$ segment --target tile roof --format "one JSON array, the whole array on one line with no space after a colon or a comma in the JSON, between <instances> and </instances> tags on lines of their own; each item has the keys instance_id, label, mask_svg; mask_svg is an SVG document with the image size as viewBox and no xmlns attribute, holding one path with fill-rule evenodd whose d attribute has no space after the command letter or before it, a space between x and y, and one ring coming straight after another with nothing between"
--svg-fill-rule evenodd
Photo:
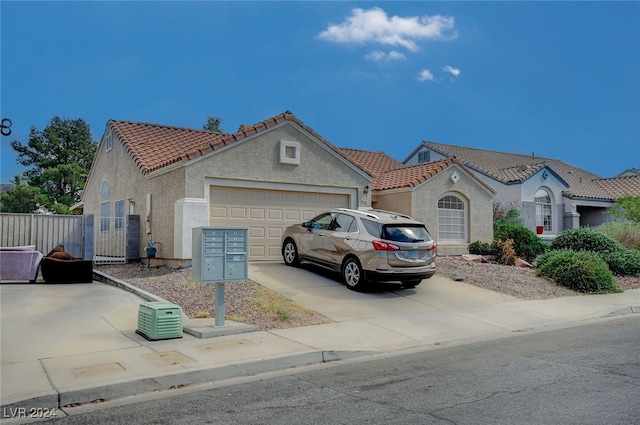
<instances>
[{"instance_id":1,"label":"tile roof","mask_svg":"<svg viewBox=\"0 0 640 425\"><path fill-rule=\"evenodd\" d=\"M371 175L375 177L379 176L387 171L402 168L406 168L406 166L400 162L388 156L383 152L377 152L344 148L339 148L339 151L350 160L366 171Z\"/></svg>"},{"instance_id":2,"label":"tile roof","mask_svg":"<svg viewBox=\"0 0 640 425\"><path fill-rule=\"evenodd\" d=\"M285 112L253 125L242 124L236 133L220 133L184 128L153 124L110 120L107 124L119 138L121 142L143 174L149 173L175 163L184 162L209 153L227 146L287 121L294 122L341 156L349 160L342 152L300 120L290 111Z\"/></svg>"},{"instance_id":3,"label":"tile roof","mask_svg":"<svg viewBox=\"0 0 640 425\"><path fill-rule=\"evenodd\" d=\"M412 188L417 186L426 181L453 164L456 164L469 173L481 184L492 193L496 192L487 184L472 173L462 162L455 158L449 158L441 160L418 164L413 166L406 166L381 152L376 152L343 148L338 148L341 152L355 163L375 177L372 183L371 189L375 191L380 191L403 188Z\"/></svg>"},{"instance_id":4,"label":"tile roof","mask_svg":"<svg viewBox=\"0 0 640 425\"><path fill-rule=\"evenodd\" d=\"M619 187L626 187L635 196L640 196L640 187L623 182L614 182L627 177L622 177L607 179L557 159L540 157L533 154L529 155L515 154L432 142L424 141L421 145L448 157L456 157L471 169L491 177L505 184L512 184L522 182L546 166L570 187L564 192L568 197L610 200L615 198L619 192ZM603 180L614 180L613 182L603 183Z\"/></svg>"},{"instance_id":5,"label":"tile roof","mask_svg":"<svg viewBox=\"0 0 640 425\"><path fill-rule=\"evenodd\" d=\"M187 152L214 150L225 145L225 135L221 133L144 123L125 121L116 121L110 120L107 125L112 129L143 174L162 168L171 164L189 159Z\"/></svg>"},{"instance_id":6,"label":"tile roof","mask_svg":"<svg viewBox=\"0 0 640 425\"><path fill-rule=\"evenodd\" d=\"M625 196L640 196L640 174L638 175L628 176L593 180L594 183L610 195L613 200Z\"/></svg>"},{"instance_id":7,"label":"tile roof","mask_svg":"<svg viewBox=\"0 0 640 425\"><path fill-rule=\"evenodd\" d=\"M452 158L424 163L416 165L388 171L376 177L372 185L372 190L381 191L385 190L409 187L413 188L428 180L455 162L456 161Z\"/></svg>"},{"instance_id":8,"label":"tile roof","mask_svg":"<svg viewBox=\"0 0 640 425\"><path fill-rule=\"evenodd\" d=\"M640 175L640 169L632 168L624 171L617 176L615 177L622 177L636 175Z\"/></svg>"}]
</instances>

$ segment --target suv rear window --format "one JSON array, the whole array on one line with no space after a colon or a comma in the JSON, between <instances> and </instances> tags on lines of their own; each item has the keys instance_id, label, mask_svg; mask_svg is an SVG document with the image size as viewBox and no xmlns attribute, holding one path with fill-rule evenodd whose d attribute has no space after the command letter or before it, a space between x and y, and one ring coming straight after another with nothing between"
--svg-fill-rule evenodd
<instances>
[{"instance_id":1,"label":"suv rear window","mask_svg":"<svg viewBox=\"0 0 640 425\"><path fill-rule=\"evenodd\" d=\"M398 242L406 242L410 243L430 241L431 238L427 230L424 226L416 225L403 225L399 226L393 225L384 225L382 231L382 239Z\"/></svg>"}]
</instances>

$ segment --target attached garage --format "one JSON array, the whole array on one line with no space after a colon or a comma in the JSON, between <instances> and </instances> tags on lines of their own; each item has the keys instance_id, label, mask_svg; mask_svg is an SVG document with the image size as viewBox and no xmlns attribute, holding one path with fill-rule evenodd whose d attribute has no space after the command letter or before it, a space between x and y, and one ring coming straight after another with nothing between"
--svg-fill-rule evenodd
<instances>
[{"instance_id":1,"label":"attached garage","mask_svg":"<svg viewBox=\"0 0 640 425\"><path fill-rule=\"evenodd\" d=\"M248 228L250 241L249 259L253 261L260 260L281 260L280 241L284 229L290 225L306 221L329 209L340 207L350 207L350 200L348 194L324 192L314 192L211 186L210 191L209 226L242 226Z\"/></svg>"}]
</instances>

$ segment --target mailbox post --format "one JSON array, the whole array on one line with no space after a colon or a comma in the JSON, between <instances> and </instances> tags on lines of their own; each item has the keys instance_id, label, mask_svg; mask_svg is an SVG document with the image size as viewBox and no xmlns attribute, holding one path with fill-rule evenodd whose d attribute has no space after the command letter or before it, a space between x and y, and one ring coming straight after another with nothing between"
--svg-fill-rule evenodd
<instances>
[{"instance_id":1,"label":"mailbox post","mask_svg":"<svg viewBox=\"0 0 640 425\"><path fill-rule=\"evenodd\" d=\"M247 279L248 269L248 227L221 227L207 226L192 228L192 280L196 282L211 283L216 283L216 305L215 326L224 326L224 286L226 281L243 281Z\"/></svg>"}]
</instances>

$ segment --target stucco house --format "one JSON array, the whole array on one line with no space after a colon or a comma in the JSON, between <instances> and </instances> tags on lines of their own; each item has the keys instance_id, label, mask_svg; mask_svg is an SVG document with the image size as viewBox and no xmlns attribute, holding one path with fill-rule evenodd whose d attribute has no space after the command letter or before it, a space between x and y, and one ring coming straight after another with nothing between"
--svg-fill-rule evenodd
<instances>
[{"instance_id":1,"label":"stucco house","mask_svg":"<svg viewBox=\"0 0 640 425\"><path fill-rule=\"evenodd\" d=\"M443 254L450 248L466 252L466 243L478 239L490 241L492 237L491 211L494 192L460 161L451 159L408 167L380 153L337 148L291 113L287 111L253 125L241 125L237 132L229 134L135 122L110 120L101 139L85 188L81 204L84 214L96 216L95 237L112 238L126 231L125 217L139 217L138 252L133 257L145 257L145 245L150 241L156 242L157 256L162 262L171 265L188 265L192 256L192 228L202 226L243 226L249 229L249 260L281 260L280 235L287 226L307 220L328 209L338 207L356 208L370 206L408 213L427 223ZM464 216L456 215L459 203L464 205ZM447 232L448 223L454 223L452 232ZM113 254L97 252L93 256Z\"/></svg>"},{"instance_id":2,"label":"stucco house","mask_svg":"<svg viewBox=\"0 0 640 425\"><path fill-rule=\"evenodd\" d=\"M456 158L475 173L497 192L494 201L506 209L513 207L520 209L526 227L534 231L542 231L541 238L552 239L566 229L570 229L585 226L596 226L613 218L604 212L610 207L616 199L626 195L640 196L640 175L629 172L613 178L604 178L557 159L536 156L535 153L524 155L423 141L402 162L406 165L428 163L449 158Z\"/></svg>"},{"instance_id":3,"label":"stucco house","mask_svg":"<svg viewBox=\"0 0 640 425\"><path fill-rule=\"evenodd\" d=\"M496 192L460 161L454 158L449 158L408 166L401 163L380 152L373 152L342 148L342 152L355 163L359 165L375 178L371 188L371 207L408 214L425 223L431 234L438 244L438 255L461 255L468 252L467 247L470 242L479 240L489 242L493 240L493 198Z\"/></svg>"}]
</instances>

